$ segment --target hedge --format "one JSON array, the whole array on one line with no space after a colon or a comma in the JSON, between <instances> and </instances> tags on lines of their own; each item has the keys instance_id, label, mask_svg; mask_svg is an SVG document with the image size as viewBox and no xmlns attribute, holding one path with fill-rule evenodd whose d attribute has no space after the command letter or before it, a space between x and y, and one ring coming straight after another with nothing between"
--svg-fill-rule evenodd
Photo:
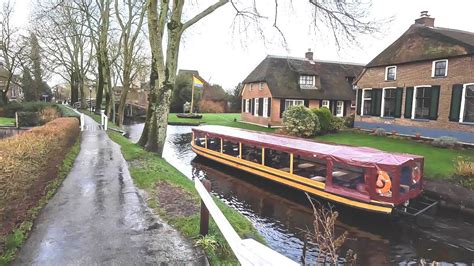
<instances>
[{"instance_id":1,"label":"hedge","mask_svg":"<svg viewBox=\"0 0 474 266\"><path fill-rule=\"evenodd\" d=\"M75 142L79 134L79 123L77 119L73 118L58 118L42 126L34 128L14 136L0 140L0 236L0 252L3 247L2 239L7 234L9 229L12 229L19 224L27 217L29 209L36 205L36 203L42 196L47 186L57 175L58 167L69 149Z\"/></svg>"}]
</instances>

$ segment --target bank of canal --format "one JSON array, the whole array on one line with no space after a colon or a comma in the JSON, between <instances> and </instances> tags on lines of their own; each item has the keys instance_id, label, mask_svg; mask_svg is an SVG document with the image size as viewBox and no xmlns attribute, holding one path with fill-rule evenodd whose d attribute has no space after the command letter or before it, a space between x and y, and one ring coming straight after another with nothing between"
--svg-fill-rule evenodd
<instances>
[{"instance_id":1,"label":"bank of canal","mask_svg":"<svg viewBox=\"0 0 474 266\"><path fill-rule=\"evenodd\" d=\"M302 230L311 227L312 221L312 214L311 209L303 193L265 180L259 177L229 168L205 159L197 158L191 150L191 127L185 126L168 126L168 137L164 152L165 159L189 178L200 178L204 177L211 180L213 184L213 192L230 206L246 216L265 239L269 246L281 253L298 261L302 250ZM470 265L473 261L474 255L474 222L456 213L441 213L433 218L423 219L423 226L416 225L412 221L404 220L392 222L386 217L339 206L337 206L340 216L336 230L341 231L349 231L349 236L343 248L343 252L347 249L353 249L358 255L360 265L380 265L419 262L423 260ZM132 141L137 141L143 128L143 124L133 124L125 127Z\"/></svg>"}]
</instances>

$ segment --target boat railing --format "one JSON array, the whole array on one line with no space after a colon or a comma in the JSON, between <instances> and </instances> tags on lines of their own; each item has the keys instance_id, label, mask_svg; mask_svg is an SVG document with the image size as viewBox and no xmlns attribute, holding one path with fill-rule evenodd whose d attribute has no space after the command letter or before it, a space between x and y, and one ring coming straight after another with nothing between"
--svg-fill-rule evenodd
<instances>
[{"instance_id":1,"label":"boat railing","mask_svg":"<svg viewBox=\"0 0 474 266\"><path fill-rule=\"evenodd\" d=\"M204 180L205 186L199 179L195 179L195 187L201 198L201 207L200 234L204 236L208 233L209 214L210 214L240 263L242 265L299 265L299 264L283 255L260 243L252 239L241 239L230 223L217 206L209 193L211 186L210 181Z\"/></svg>"}]
</instances>

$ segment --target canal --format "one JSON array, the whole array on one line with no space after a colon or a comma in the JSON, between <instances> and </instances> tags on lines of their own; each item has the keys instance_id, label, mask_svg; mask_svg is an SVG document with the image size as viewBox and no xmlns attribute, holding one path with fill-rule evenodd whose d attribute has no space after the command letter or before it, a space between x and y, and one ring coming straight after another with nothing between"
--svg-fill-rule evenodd
<instances>
[{"instance_id":1,"label":"canal","mask_svg":"<svg viewBox=\"0 0 474 266\"><path fill-rule=\"evenodd\" d=\"M164 151L164 158L189 178L206 178L211 180L213 193L222 200L248 218L263 237L271 248L299 262L303 245L303 231L312 227L312 210L304 193L263 179L259 177L218 164L203 158L197 158L191 149L191 126L169 126L167 142ZM445 264L470 265L474 262L474 221L456 213L441 212L434 217L427 217L417 223L404 219L394 221L387 217L340 206L335 206L340 216L336 225L336 232L348 231L348 237L342 248L343 254L348 249L354 250L358 256L358 265L417 264L422 261L431 262L444 262ZM142 132L143 124L133 124L125 126L131 140L136 142ZM314 261L314 248L307 262Z\"/></svg>"}]
</instances>

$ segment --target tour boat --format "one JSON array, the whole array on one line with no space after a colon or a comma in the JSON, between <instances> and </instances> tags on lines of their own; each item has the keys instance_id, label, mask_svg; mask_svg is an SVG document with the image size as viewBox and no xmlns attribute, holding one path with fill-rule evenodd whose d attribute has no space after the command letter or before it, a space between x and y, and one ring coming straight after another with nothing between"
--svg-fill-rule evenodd
<instances>
[{"instance_id":1,"label":"tour boat","mask_svg":"<svg viewBox=\"0 0 474 266\"><path fill-rule=\"evenodd\" d=\"M416 198L422 193L423 185L423 174L424 158L420 156L386 152L371 148L340 145L321 143L299 138L221 126L200 126L193 129L192 149L196 154L218 162L300 190L315 196L335 202L370 211L387 214L393 213L394 209L407 211L409 201ZM435 204L428 203L422 210L427 209ZM414 213L418 214L420 210L416 209Z\"/></svg>"}]
</instances>

